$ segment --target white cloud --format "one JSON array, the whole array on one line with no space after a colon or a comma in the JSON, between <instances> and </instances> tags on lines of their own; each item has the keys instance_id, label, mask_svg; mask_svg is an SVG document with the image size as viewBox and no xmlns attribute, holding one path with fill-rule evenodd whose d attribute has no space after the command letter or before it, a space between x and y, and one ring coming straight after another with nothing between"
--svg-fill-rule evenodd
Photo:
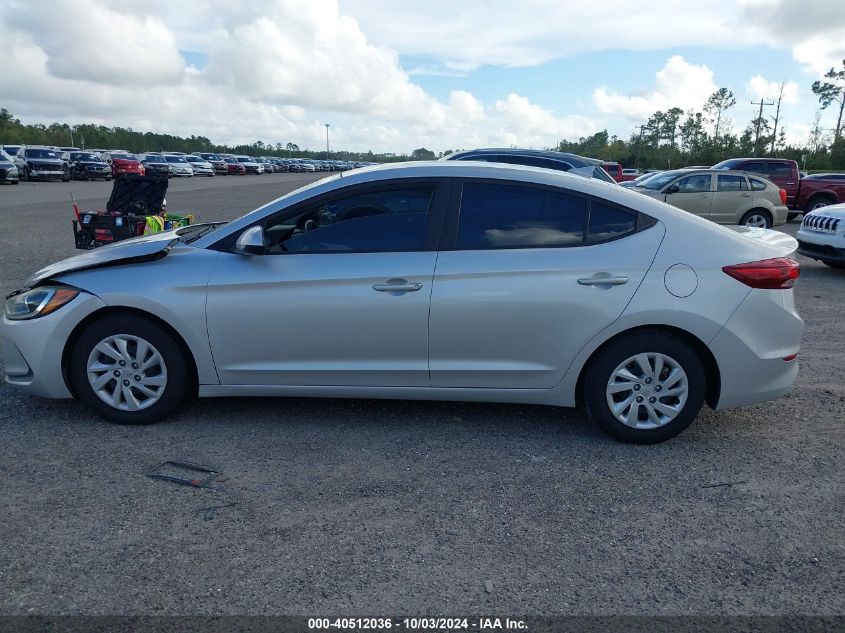
<instances>
[{"instance_id":1,"label":"white cloud","mask_svg":"<svg viewBox=\"0 0 845 633\"><path fill-rule=\"evenodd\" d=\"M546 146L596 128L597 123L583 117L560 117L514 94L488 106L466 90L452 90L444 100L431 96L404 71L394 50L371 44L355 19L341 13L336 1L280 0L237 6L197 2L176 8L156 0L148 6L119 5L119 11L99 0L55 1L46 12L40 4L18 0L0 6L0 41L7 42L10 58L0 77L3 105L27 121L89 121L183 135L199 134L218 142L295 142L304 147L322 147L325 141L324 122L331 122L332 146L358 150L405 151L424 145L435 150L483 145L491 141ZM200 69L186 65L178 51L186 46L171 26L190 27L189 9L213 37L190 31L190 50L202 50L209 62ZM162 18L152 18L144 11L153 11Z\"/></svg>"},{"instance_id":2,"label":"white cloud","mask_svg":"<svg viewBox=\"0 0 845 633\"><path fill-rule=\"evenodd\" d=\"M8 24L19 33L18 45L25 47L34 56L25 58L22 62L42 64L52 77L73 80L89 80L112 85L155 85L174 84L181 81L185 69L183 60L178 51L174 34L159 20L149 15L143 16L122 13L94 0L77 0L77 2L24 3L16 2L8 4L6 19Z\"/></svg>"},{"instance_id":3,"label":"white cloud","mask_svg":"<svg viewBox=\"0 0 845 633\"><path fill-rule=\"evenodd\" d=\"M656 111L677 107L684 109L701 109L709 96L718 89L713 79L713 72L705 65L690 64L681 56L676 55L670 58L662 69L655 74L655 83L653 88L639 94L623 95L607 86L599 86L593 93L593 102L600 112L622 116L632 121L643 121Z\"/></svg>"},{"instance_id":4,"label":"white cloud","mask_svg":"<svg viewBox=\"0 0 845 633\"><path fill-rule=\"evenodd\" d=\"M780 94L781 86L781 82L773 81L769 81L760 75L755 75L746 83L746 90L752 98L758 100L762 99L777 100ZM799 87L797 82L784 82L782 104L793 105L799 103Z\"/></svg>"}]
</instances>

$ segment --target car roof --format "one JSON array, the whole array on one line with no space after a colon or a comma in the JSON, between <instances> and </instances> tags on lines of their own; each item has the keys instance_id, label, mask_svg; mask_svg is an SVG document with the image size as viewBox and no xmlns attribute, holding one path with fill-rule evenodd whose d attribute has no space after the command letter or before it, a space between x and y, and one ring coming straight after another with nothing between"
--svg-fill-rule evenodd
<instances>
[{"instance_id":1,"label":"car roof","mask_svg":"<svg viewBox=\"0 0 845 633\"><path fill-rule=\"evenodd\" d=\"M591 165L602 165L603 161L596 159L580 156L575 154L550 150L541 150L510 148L480 148L471 150L463 150L443 157L443 160L460 160L460 156L473 155L499 155L528 156L569 162L576 161L581 161L581 165L572 165L575 167L581 167Z\"/></svg>"}]
</instances>

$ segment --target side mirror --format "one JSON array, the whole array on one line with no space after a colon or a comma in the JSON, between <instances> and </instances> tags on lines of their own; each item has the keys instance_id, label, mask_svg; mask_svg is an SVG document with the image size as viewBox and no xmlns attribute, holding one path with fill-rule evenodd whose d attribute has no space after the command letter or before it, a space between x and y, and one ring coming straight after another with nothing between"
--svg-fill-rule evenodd
<instances>
[{"instance_id":1,"label":"side mirror","mask_svg":"<svg viewBox=\"0 0 845 633\"><path fill-rule=\"evenodd\" d=\"M679 187L676 183L667 188L664 192L666 194L671 194L678 193L679 191Z\"/></svg>"},{"instance_id":2,"label":"side mirror","mask_svg":"<svg viewBox=\"0 0 845 633\"><path fill-rule=\"evenodd\" d=\"M263 228L260 226L253 226L241 233L236 242L235 247L235 252L246 255L263 255L266 250Z\"/></svg>"}]
</instances>

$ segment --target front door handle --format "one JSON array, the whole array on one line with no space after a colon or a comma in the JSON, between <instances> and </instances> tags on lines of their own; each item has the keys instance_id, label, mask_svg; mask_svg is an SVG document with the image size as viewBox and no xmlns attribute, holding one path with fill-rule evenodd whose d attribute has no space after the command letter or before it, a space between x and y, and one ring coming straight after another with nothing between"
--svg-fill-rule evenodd
<instances>
[{"instance_id":1,"label":"front door handle","mask_svg":"<svg viewBox=\"0 0 845 633\"><path fill-rule=\"evenodd\" d=\"M629 281L629 277L623 276L612 276L605 273L586 278L580 278L576 281L581 285L596 286L602 285L611 286L625 285Z\"/></svg>"},{"instance_id":2,"label":"front door handle","mask_svg":"<svg viewBox=\"0 0 845 633\"><path fill-rule=\"evenodd\" d=\"M414 292L418 291L423 287L423 283L411 283L404 279L393 278L384 283L372 285L374 290L380 292L402 293L407 292Z\"/></svg>"}]
</instances>

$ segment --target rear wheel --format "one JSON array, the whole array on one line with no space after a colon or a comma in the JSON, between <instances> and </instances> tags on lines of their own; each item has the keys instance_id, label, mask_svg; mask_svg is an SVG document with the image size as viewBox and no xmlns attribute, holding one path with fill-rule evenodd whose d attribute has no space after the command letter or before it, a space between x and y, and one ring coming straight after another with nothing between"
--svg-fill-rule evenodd
<instances>
[{"instance_id":1,"label":"rear wheel","mask_svg":"<svg viewBox=\"0 0 845 633\"><path fill-rule=\"evenodd\" d=\"M76 340L71 351L69 368L71 380L78 397L103 418L119 424L151 424L167 416L183 402L191 386L190 367L180 346L170 333L151 321L134 315L109 315L90 324Z\"/></svg>"},{"instance_id":2,"label":"rear wheel","mask_svg":"<svg viewBox=\"0 0 845 633\"><path fill-rule=\"evenodd\" d=\"M681 338L665 332L645 331L624 336L610 343L593 358L584 379L583 393L590 416L605 432L619 441L642 444L657 443L674 437L688 427L698 414L703 404L706 391L706 375L703 364L695 350Z\"/></svg>"},{"instance_id":3,"label":"rear wheel","mask_svg":"<svg viewBox=\"0 0 845 633\"><path fill-rule=\"evenodd\" d=\"M770 215L766 210L760 209L752 209L744 214L741 219L739 224L750 227L770 229L772 225L772 219Z\"/></svg>"},{"instance_id":4,"label":"rear wheel","mask_svg":"<svg viewBox=\"0 0 845 633\"><path fill-rule=\"evenodd\" d=\"M816 196L809 200L805 209L808 212L833 204L833 200L825 196Z\"/></svg>"}]
</instances>

